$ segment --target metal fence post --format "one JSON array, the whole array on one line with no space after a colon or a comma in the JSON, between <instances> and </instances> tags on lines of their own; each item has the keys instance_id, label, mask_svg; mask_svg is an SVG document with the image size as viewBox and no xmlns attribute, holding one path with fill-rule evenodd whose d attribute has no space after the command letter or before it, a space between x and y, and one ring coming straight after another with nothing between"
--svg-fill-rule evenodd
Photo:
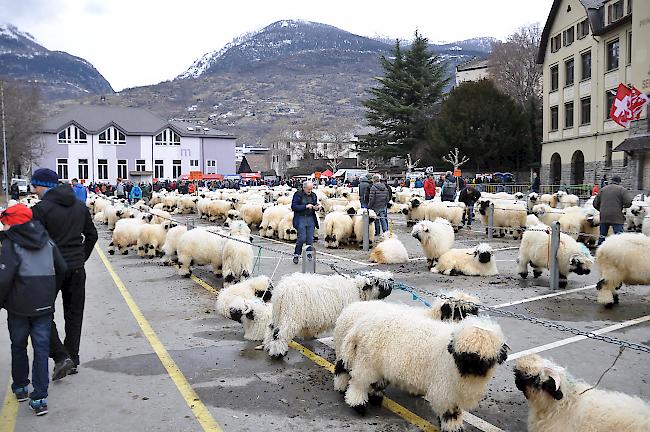
<instances>
[{"instance_id":1,"label":"metal fence post","mask_svg":"<svg viewBox=\"0 0 650 432\"><path fill-rule=\"evenodd\" d=\"M558 221L556 221L551 224L551 239L549 255L550 286L551 289L555 290L559 289L559 269L558 260L557 256L560 244L560 225Z\"/></svg>"},{"instance_id":2,"label":"metal fence post","mask_svg":"<svg viewBox=\"0 0 650 432\"><path fill-rule=\"evenodd\" d=\"M302 256L302 273L315 273L316 265L316 261L315 257L316 253L315 249L313 245L308 245L303 249Z\"/></svg>"},{"instance_id":3,"label":"metal fence post","mask_svg":"<svg viewBox=\"0 0 650 432\"><path fill-rule=\"evenodd\" d=\"M194 229L195 227L195 222L193 218L189 217L187 218L186 219L186 226L188 231Z\"/></svg>"},{"instance_id":4,"label":"metal fence post","mask_svg":"<svg viewBox=\"0 0 650 432\"><path fill-rule=\"evenodd\" d=\"M487 233L488 239L492 239L493 238L494 230L494 203L490 203L490 205L488 209L488 224Z\"/></svg>"},{"instance_id":5,"label":"metal fence post","mask_svg":"<svg viewBox=\"0 0 650 432\"><path fill-rule=\"evenodd\" d=\"M369 221L369 215L368 210L365 210L362 215L363 229L363 250L366 252L370 251L369 250L369 228L370 230Z\"/></svg>"}]
</instances>

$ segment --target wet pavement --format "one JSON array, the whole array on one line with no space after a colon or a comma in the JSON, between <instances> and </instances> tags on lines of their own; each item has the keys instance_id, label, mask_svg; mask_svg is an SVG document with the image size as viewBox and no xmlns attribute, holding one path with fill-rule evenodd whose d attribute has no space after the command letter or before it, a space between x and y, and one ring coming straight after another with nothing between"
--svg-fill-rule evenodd
<instances>
[{"instance_id":1,"label":"wet pavement","mask_svg":"<svg viewBox=\"0 0 650 432\"><path fill-rule=\"evenodd\" d=\"M136 318L96 251L87 264L88 281L80 373L50 385L50 413L44 418L37 418L22 404L18 406L15 431L58 430L75 431L189 431L214 430L197 421L196 411L203 406L223 431L315 430L320 431L415 431L417 418L430 422L434 431L438 421L426 401L389 387L387 396L414 414L406 419L385 408L373 408L362 418L345 405L342 395L334 391L330 372L322 365L335 360L328 333L316 340L297 341L322 359L318 363L292 348L284 359L276 362L255 347L260 343L243 340L241 325L218 316L214 311L215 296L193 279L179 278L173 268L159 265L158 260L143 260L134 255L106 257L162 347L179 370L173 379ZM385 268L394 272L396 281L435 292L459 288L480 298L484 303L584 330L594 330L650 315L650 287L622 287L620 306L608 311L596 303L597 273L586 276L570 275L568 287L555 297L535 299L550 294L547 272L538 279L522 279L516 274L516 250L496 251L499 276L482 278L441 276L427 272L425 260L414 260L402 265L368 266L367 253L355 247L326 251L322 242L318 248L329 255L319 255L318 273L332 273L329 262L354 270ZM525 431L527 408L523 395L515 388L511 360L498 369L484 398L472 414L488 423L472 420L466 431L496 430ZM540 354L567 367L572 374L593 384L619 353L617 346L594 340L582 340L547 349ZM601 386L650 399L650 355L627 349L602 381ZM512 318L495 316L515 353L572 338L572 334ZM262 249L256 273L274 275L273 280L300 269L286 257L278 264L278 253ZM650 320L607 333L607 335L650 346ZM0 330L0 387L6 389L9 379L9 346L7 330ZM424 256L402 219L395 216L393 226L413 259ZM469 247L486 240L479 226L475 232L459 232L456 247ZM193 274L218 290L222 283L206 268L198 268ZM290 253L294 245L257 238L254 243ZM395 291L387 300L420 306L407 292ZM189 400L179 391L178 380L189 383L198 400ZM519 242L507 239L494 239L489 242L495 248L515 247ZM101 226L99 248L106 252L111 233ZM0 432L11 429L0 423ZM4 321L7 315L2 310L0 319Z\"/></svg>"}]
</instances>

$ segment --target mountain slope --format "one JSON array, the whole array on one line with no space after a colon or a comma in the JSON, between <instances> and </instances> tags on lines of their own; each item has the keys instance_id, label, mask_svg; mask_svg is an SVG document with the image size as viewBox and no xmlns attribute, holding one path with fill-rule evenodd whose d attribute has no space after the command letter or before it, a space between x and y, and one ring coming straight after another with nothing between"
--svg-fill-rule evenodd
<instances>
[{"instance_id":1,"label":"mountain slope","mask_svg":"<svg viewBox=\"0 0 650 432\"><path fill-rule=\"evenodd\" d=\"M50 51L41 45L28 33L22 32L12 25L0 25L0 76L4 76L21 81L37 83L45 97L51 100L72 98L92 94L113 93L113 89L105 78L90 63L83 59L60 51Z\"/></svg>"}]
</instances>

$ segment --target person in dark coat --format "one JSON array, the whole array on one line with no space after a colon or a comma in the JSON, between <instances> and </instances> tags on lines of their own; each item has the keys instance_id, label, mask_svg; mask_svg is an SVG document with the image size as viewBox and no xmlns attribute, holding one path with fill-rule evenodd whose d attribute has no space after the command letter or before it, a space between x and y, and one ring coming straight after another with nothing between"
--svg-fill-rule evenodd
<instances>
[{"instance_id":1,"label":"person in dark coat","mask_svg":"<svg viewBox=\"0 0 650 432\"><path fill-rule=\"evenodd\" d=\"M319 208L316 194L313 191L313 183L310 181L304 181L302 188L294 193L292 200L291 208L294 213L293 224L297 231L297 237L293 259L294 264L298 264L299 257L302 253L303 244L313 245L314 233L319 226L316 214Z\"/></svg>"},{"instance_id":2,"label":"person in dark coat","mask_svg":"<svg viewBox=\"0 0 650 432\"><path fill-rule=\"evenodd\" d=\"M41 201L32 208L33 218L41 223L57 246L66 262L67 270L58 280L58 288L62 294L65 329L65 340L62 344L58 334L56 323L52 322L50 346L50 356L56 361L52 379L57 380L67 375L76 373L79 362L79 350L85 300L85 284L86 276L84 264L91 254L98 237L92 218L86 206L77 199L69 185L58 185L58 177L55 171L42 168L35 171L30 182Z\"/></svg>"},{"instance_id":3,"label":"person in dark coat","mask_svg":"<svg viewBox=\"0 0 650 432\"><path fill-rule=\"evenodd\" d=\"M632 193L620 185L622 179L618 176L613 176L610 184L601 189L599 193L594 200L593 205L600 213L600 234L598 246L604 241L611 227L615 235L623 232L623 228L625 221L623 210L631 206L633 199Z\"/></svg>"},{"instance_id":4,"label":"person in dark coat","mask_svg":"<svg viewBox=\"0 0 650 432\"><path fill-rule=\"evenodd\" d=\"M533 174L533 180L531 186L531 192L534 192L539 194L541 186L541 182L539 176L535 171Z\"/></svg>"},{"instance_id":5,"label":"person in dark coat","mask_svg":"<svg viewBox=\"0 0 650 432\"><path fill-rule=\"evenodd\" d=\"M12 381L11 388L19 402L29 399L29 405L38 416L48 413L47 401L49 384L48 373L48 357L56 291L56 275L64 273L66 269L65 261L41 224L32 220L32 211L23 204L17 204L0 213L0 219L6 231L2 232L2 252L0 256L0 307L7 310L7 321L11 344L11 367ZM33 392L29 393L29 365L27 351L28 339L31 340L33 351L32 380Z\"/></svg>"},{"instance_id":6,"label":"person in dark coat","mask_svg":"<svg viewBox=\"0 0 650 432\"><path fill-rule=\"evenodd\" d=\"M369 196L368 208L376 212L377 218L375 221L375 235L377 236L384 232L388 231L388 215L387 210L388 204L391 198L391 194L386 184L382 183L379 175L375 174L373 177L373 184L370 189Z\"/></svg>"},{"instance_id":7,"label":"person in dark coat","mask_svg":"<svg viewBox=\"0 0 650 432\"><path fill-rule=\"evenodd\" d=\"M368 208L369 195L371 186L368 176L364 176L360 179L359 186L359 197L361 204L361 208Z\"/></svg>"},{"instance_id":8,"label":"person in dark coat","mask_svg":"<svg viewBox=\"0 0 650 432\"><path fill-rule=\"evenodd\" d=\"M466 206L462 221L464 226L466 219L467 214L467 225L471 227L473 221L474 213L474 207L475 203L479 200L481 196L481 192L472 186L468 185L459 193L459 202L463 202Z\"/></svg>"},{"instance_id":9,"label":"person in dark coat","mask_svg":"<svg viewBox=\"0 0 650 432\"><path fill-rule=\"evenodd\" d=\"M18 185L17 182L13 182L10 187L10 191L11 199L15 200L19 200L20 194L20 190Z\"/></svg>"}]
</instances>

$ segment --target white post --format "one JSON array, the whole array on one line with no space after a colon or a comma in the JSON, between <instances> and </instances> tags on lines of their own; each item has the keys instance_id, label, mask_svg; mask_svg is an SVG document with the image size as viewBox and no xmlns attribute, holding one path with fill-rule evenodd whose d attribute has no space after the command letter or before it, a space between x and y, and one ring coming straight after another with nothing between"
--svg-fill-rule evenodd
<instances>
[{"instance_id":1,"label":"white post","mask_svg":"<svg viewBox=\"0 0 650 432\"><path fill-rule=\"evenodd\" d=\"M364 252L368 252L369 250L369 235L370 237L369 230L370 229L369 222L369 217L368 210L365 210L362 215L363 227L363 248Z\"/></svg>"},{"instance_id":2,"label":"white post","mask_svg":"<svg viewBox=\"0 0 650 432\"><path fill-rule=\"evenodd\" d=\"M557 256L560 244L560 225L558 221L556 221L551 224L551 240L549 256L550 285L550 289L557 290L559 287L559 269L558 260Z\"/></svg>"},{"instance_id":3,"label":"white post","mask_svg":"<svg viewBox=\"0 0 650 432\"><path fill-rule=\"evenodd\" d=\"M488 239L492 239L493 238L494 230L494 203L490 203L489 207L488 208L488 222L487 233Z\"/></svg>"},{"instance_id":4,"label":"white post","mask_svg":"<svg viewBox=\"0 0 650 432\"><path fill-rule=\"evenodd\" d=\"M303 249L302 258L302 273L315 273L316 265L316 261L315 257L316 253L315 249L313 245L308 245Z\"/></svg>"}]
</instances>

